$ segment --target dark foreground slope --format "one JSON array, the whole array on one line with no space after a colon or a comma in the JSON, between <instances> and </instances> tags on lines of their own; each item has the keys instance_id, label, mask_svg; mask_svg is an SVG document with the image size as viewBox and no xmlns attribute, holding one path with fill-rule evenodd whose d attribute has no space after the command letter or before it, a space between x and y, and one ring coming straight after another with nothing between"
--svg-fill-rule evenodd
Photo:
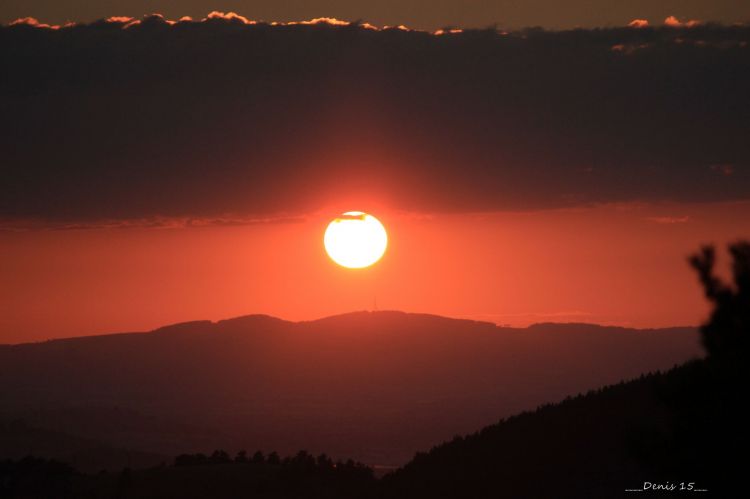
<instances>
[{"instance_id":1,"label":"dark foreground slope","mask_svg":"<svg viewBox=\"0 0 750 499\"><path fill-rule=\"evenodd\" d=\"M220 448L233 452L243 448L292 454L301 449L362 461L372 465L401 465L417 451L540 404L681 363L700 354L695 329L637 330L586 325L539 325L524 329L503 328L487 323L394 312L362 312L297 324L263 316L251 316L214 323L207 321L182 324L148 332L71 339L0 347L0 391L3 395L0 420L25 419L30 425L93 439L118 447L169 455ZM0 458L18 457L18 444L10 457L0 444ZM40 449L30 444L28 452Z\"/></svg>"},{"instance_id":2,"label":"dark foreground slope","mask_svg":"<svg viewBox=\"0 0 750 499\"><path fill-rule=\"evenodd\" d=\"M726 386L705 361L695 361L662 374L658 373L592 392L513 417L464 437L459 437L416 456L414 460L382 481L382 496L392 498L573 498L634 497L628 489L643 489L646 482L663 485L673 484L681 495L689 493L688 488L700 489L703 497L733 497L741 487L740 461L735 461L748 443L740 415L726 412L739 409L740 385ZM665 491L651 491L640 494L659 495Z\"/></svg>"},{"instance_id":3,"label":"dark foreground slope","mask_svg":"<svg viewBox=\"0 0 750 499\"><path fill-rule=\"evenodd\" d=\"M747 444L747 435L738 432L742 416L739 411L741 391L703 359L672 369L608 387L514 416L465 437L458 437L417 456L403 468L376 481L369 470L353 463L333 465L329 459L302 453L281 462L265 458L243 457L237 462L216 452L213 457L183 456L175 460L176 465L85 475L67 474L62 486L59 477L40 467L38 474L53 484L54 490L70 490L70 497L85 498L247 498L375 498L379 499L450 498L603 498L634 497L625 489L641 489L645 482L706 489L699 497L736 497L743 477L737 457ZM653 497L665 495L665 491L639 494ZM675 491L670 494L692 495L697 492ZM18 494L7 497L49 497Z\"/></svg>"}]
</instances>

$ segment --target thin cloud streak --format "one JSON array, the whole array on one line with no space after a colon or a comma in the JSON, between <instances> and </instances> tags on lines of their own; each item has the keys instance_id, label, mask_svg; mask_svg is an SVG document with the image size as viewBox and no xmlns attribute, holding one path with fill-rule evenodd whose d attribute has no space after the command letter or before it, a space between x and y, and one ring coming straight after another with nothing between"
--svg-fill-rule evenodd
<instances>
[{"instance_id":1,"label":"thin cloud streak","mask_svg":"<svg viewBox=\"0 0 750 499\"><path fill-rule=\"evenodd\" d=\"M658 224L683 224L689 222L690 218L689 216L661 216L657 217L650 217L646 219Z\"/></svg>"},{"instance_id":2,"label":"thin cloud streak","mask_svg":"<svg viewBox=\"0 0 750 499\"><path fill-rule=\"evenodd\" d=\"M18 219L0 220L0 232L22 232L32 230L91 230L114 229L179 229L209 227L227 227L274 224L304 223L308 219L303 216L281 216L258 218L252 218L237 216L223 216L221 217L153 217L138 219L125 219L99 220L92 222L52 222L48 220L32 219Z\"/></svg>"}]
</instances>

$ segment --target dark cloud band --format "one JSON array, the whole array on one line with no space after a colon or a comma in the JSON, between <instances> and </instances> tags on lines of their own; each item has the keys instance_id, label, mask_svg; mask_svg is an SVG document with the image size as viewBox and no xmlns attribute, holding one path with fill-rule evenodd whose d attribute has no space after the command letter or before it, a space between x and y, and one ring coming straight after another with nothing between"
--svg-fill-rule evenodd
<instances>
[{"instance_id":1,"label":"dark cloud band","mask_svg":"<svg viewBox=\"0 0 750 499\"><path fill-rule=\"evenodd\" d=\"M472 211L546 208L621 201L724 201L750 198L750 28L742 26L688 25L552 32L537 30L507 33L483 29L441 34L327 23L270 26L223 14L203 22L170 22L155 16L136 23L124 18L56 29L27 22L0 28L0 171L0 218L79 222L154 217L261 217L306 212L338 198L383 200L398 208L422 211Z\"/></svg>"}]
</instances>

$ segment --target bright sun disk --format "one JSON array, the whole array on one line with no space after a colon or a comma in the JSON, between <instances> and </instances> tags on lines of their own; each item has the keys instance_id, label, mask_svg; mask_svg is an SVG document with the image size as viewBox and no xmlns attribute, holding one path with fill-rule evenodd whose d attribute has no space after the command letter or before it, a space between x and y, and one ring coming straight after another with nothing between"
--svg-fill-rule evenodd
<instances>
[{"instance_id":1,"label":"bright sun disk","mask_svg":"<svg viewBox=\"0 0 750 499\"><path fill-rule=\"evenodd\" d=\"M349 211L331 221L326 230L324 237L324 245L327 253L334 262L346 268L364 268L376 263L383 255L389 241L384 227L378 219L367 213L356 211Z\"/></svg>"}]
</instances>

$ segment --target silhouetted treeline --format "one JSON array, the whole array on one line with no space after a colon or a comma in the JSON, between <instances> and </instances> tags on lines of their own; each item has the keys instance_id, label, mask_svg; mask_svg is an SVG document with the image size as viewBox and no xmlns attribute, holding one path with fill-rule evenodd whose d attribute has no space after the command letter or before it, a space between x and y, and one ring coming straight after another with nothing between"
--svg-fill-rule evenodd
<instances>
[{"instance_id":1,"label":"silhouetted treeline","mask_svg":"<svg viewBox=\"0 0 750 499\"><path fill-rule=\"evenodd\" d=\"M373 470L362 463L349 459L345 461L341 460L335 461L325 454L315 456L303 450L295 455L282 458L276 452L272 452L265 456L262 451L257 451L250 456L245 450L241 450L233 458L225 450L215 450L212 454L208 455L202 453L192 454L181 454L174 459L174 466L194 466L235 463L260 465L279 466L283 468L298 469L313 471L330 471L334 470L338 473L349 473L372 477Z\"/></svg>"},{"instance_id":2,"label":"silhouetted treeline","mask_svg":"<svg viewBox=\"0 0 750 499\"><path fill-rule=\"evenodd\" d=\"M233 459L227 452L222 450L215 450L212 454L208 455L202 453L190 454L182 454L176 457L174 461L174 466L191 466L212 464L243 463L266 464L276 465L281 464L281 460L276 452L272 452L266 457L261 451L257 451L251 456L244 450L239 451ZM285 461L290 459L286 457Z\"/></svg>"},{"instance_id":3,"label":"silhouetted treeline","mask_svg":"<svg viewBox=\"0 0 750 499\"><path fill-rule=\"evenodd\" d=\"M78 473L71 466L55 461L28 457L21 460L0 462L0 499L43 498L162 498L166 497L193 498L214 498L249 497L272 498L302 497L311 498L364 498L373 494L376 481L371 468L352 460L334 460L324 454L315 456L305 451L282 458L275 451L265 456L260 450L251 455L242 450L232 457L226 451L217 450L210 454L183 454L176 457L172 466L163 465L148 469L136 470L125 468L117 472L103 472L87 475Z\"/></svg>"}]
</instances>

